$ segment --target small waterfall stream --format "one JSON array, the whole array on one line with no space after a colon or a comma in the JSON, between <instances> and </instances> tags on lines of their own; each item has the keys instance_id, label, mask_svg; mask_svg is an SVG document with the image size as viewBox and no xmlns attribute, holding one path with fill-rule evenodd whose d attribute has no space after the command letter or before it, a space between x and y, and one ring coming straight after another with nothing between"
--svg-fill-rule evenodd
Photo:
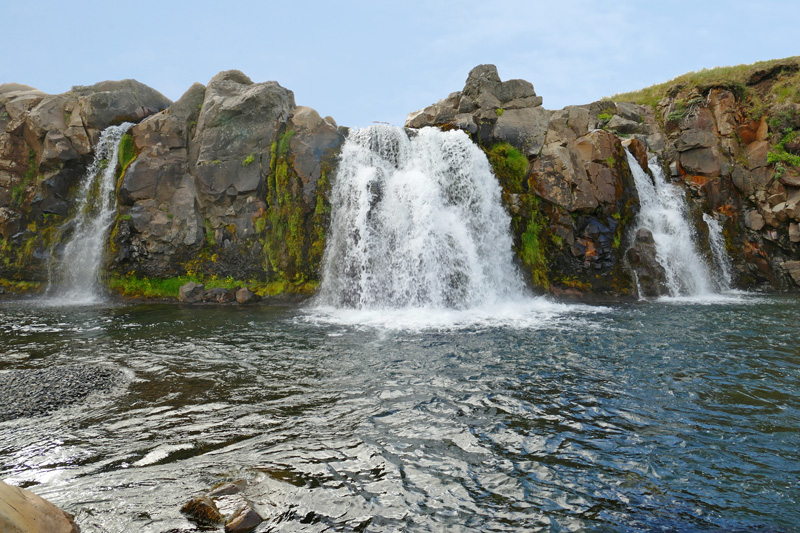
<instances>
[{"instance_id":1,"label":"small waterfall stream","mask_svg":"<svg viewBox=\"0 0 800 533\"><path fill-rule=\"evenodd\" d=\"M714 261L712 265L705 259L698 246L686 199L681 188L667 182L663 170L654 156L648 163L653 179L641 168L635 157L626 150L627 159L632 172L640 200L640 209L637 228L645 228L651 231L656 247L657 259L666 272L666 282L671 296L699 296L715 294L730 289L731 279L730 262L725 251L721 225L712 217L703 215L709 230L709 240Z\"/></svg>"},{"instance_id":2,"label":"small waterfall stream","mask_svg":"<svg viewBox=\"0 0 800 533\"><path fill-rule=\"evenodd\" d=\"M116 197L116 170L118 163L120 139L134 124L124 123L117 126L110 126L103 131L95 148L94 160L88 168L78 194L79 199L73 221L74 230L55 263L51 265L51 273L47 293L49 299L72 305L93 303L102 299L102 286L99 278L108 232L117 210Z\"/></svg>"},{"instance_id":3,"label":"small waterfall stream","mask_svg":"<svg viewBox=\"0 0 800 533\"><path fill-rule=\"evenodd\" d=\"M524 285L513 264L509 217L501 205L501 190L482 151L462 132L425 128L409 136L402 128L374 125L351 133L343 148L339 168L331 196L332 222L323 264L323 278L318 301L327 306L356 309L411 308L464 309L500 302L524 294Z\"/></svg>"}]
</instances>

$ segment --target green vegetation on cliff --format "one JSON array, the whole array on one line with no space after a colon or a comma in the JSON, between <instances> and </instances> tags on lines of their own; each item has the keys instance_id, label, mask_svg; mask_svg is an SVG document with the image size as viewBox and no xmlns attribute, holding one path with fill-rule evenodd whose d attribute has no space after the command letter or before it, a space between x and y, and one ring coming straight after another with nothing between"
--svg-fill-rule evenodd
<instances>
[{"instance_id":1,"label":"green vegetation on cliff","mask_svg":"<svg viewBox=\"0 0 800 533\"><path fill-rule=\"evenodd\" d=\"M696 87L702 92L711 87L726 87L743 96L747 86L756 84L765 77L782 71L795 74L788 79L781 80L772 87L776 100L781 103L785 101L800 102L800 86L797 82L797 74L800 70L800 55L787 58L757 62L753 64L717 67L684 74L666 82L635 91L619 93L603 99L606 100L630 102L655 107L661 99L677 89Z\"/></svg>"}]
</instances>

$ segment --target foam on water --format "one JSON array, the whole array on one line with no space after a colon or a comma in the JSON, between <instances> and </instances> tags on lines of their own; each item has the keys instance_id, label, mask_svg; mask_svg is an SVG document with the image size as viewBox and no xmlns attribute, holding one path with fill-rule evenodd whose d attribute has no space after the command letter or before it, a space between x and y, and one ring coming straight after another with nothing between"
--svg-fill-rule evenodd
<instances>
[{"instance_id":1,"label":"foam on water","mask_svg":"<svg viewBox=\"0 0 800 533\"><path fill-rule=\"evenodd\" d=\"M436 308L398 308L368 309L338 308L330 306L319 306L309 310L309 314L299 316L298 320L308 323L322 325L338 325L348 327L361 327L399 331L446 331L470 329L505 328L512 329L534 329L557 326L562 320L564 325L575 326L579 316L584 315L609 312L610 308L597 306L556 303L543 298L528 298L519 300L496 303L468 309Z\"/></svg>"},{"instance_id":2,"label":"foam on water","mask_svg":"<svg viewBox=\"0 0 800 533\"><path fill-rule=\"evenodd\" d=\"M402 129L379 124L352 132L345 143L331 194L332 221L323 263L322 283L315 302L318 319L343 324L366 324L393 328L454 327L477 324L522 322L531 325L568 307L530 296L513 262L510 217L501 204L501 189L483 152L461 131L443 132L434 128L424 128L411 134Z\"/></svg>"}]
</instances>

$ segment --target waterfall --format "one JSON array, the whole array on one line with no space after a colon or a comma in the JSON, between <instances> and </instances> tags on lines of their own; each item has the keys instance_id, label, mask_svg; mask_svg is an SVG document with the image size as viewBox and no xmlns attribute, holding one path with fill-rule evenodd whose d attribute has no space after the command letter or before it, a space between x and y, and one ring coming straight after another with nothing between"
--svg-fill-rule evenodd
<instances>
[{"instance_id":1,"label":"waterfall","mask_svg":"<svg viewBox=\"0 0 800 533\"><path fill-rule=\"evenodd\" d=\"M525 294L524 285L513 263L510 217L501 205L501 190L484 153L461 131L442 132L434 128L424 128L409 135L402 129L380 124L351 132L343 147L339 166L331 194L332 221L323 261L323 275L317 302L337 308L367 309L433 308L438 309L465 309L494 304Z\"/></svg>"},{"instance_id":2,"label":"waterfall","mask_svg":"<svg viewBox=\"0 0 800 533\"><path fill-rule=\"evenodd\" d=\"M56 265L51 267L51 274L47 294L50 298L69 304L93 303L101 298L102 291L99 276L105 249L107 234L116 214L116 171L118 163L119 145L122 136L134 125L128 122L117 126L110 126L103 131L95 148L94 160L88 168L81 184L78 196L79 200L74 217L70 223L74 228L70 238L65 244Z\"/></svg>"},{"instance_id":3,"label":"waterfall","mask_svg":"<svg viewBox=\"0 0 800 533\"><path fill-rule=\"evenodd\" d=\"M711 214L703 213L703 219L707 226L709 231L709 242L715 267L718 274L717 283L722 290L730 290L732 283L732 267L730 259L726 252L725 243L722 226Z\"/></svg>"},{"instance_id":4,"label":"waterfall","mask_svg":"<svg viewBox=\"0 0 800 533\"><path fill-rule=\"evenodd\" d=\"M709 265L699 250L695 233L691 223L687 201L681 188L667 182L663 170L654 157L649 160L648 167L653 175L652 179L641 167L635 157L626 149L627 159L632 172L640 200L640 210L636 229L645 228L651 231L656 248L656 258L666 272L666 283L671 296L700 296L714 294L730 288L730 264L724 249L724 241L719 224L713 218L704 216L704 221L708 225L714 265ZM713 273L712 266L716 266L722 273L718 276Z\"/></svg>"}]
</instances>

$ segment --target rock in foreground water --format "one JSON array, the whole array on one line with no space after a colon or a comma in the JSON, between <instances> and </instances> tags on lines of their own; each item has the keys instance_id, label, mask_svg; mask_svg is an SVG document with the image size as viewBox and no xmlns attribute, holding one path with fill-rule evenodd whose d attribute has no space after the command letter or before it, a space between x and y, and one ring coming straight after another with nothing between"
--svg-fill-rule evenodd
<instances>
[{"instance_id":1,"label":"rock in foreground water","mask_svg":"<svg viewBox=\"0 0 800 533\"><path fill-rule=\"evenodd\" d=\"M0 481L0 531L7 533L78 533L80 530L71 514L65 512L46 500L27 490L12 486Z\"/></svg>"}]
</instances>

